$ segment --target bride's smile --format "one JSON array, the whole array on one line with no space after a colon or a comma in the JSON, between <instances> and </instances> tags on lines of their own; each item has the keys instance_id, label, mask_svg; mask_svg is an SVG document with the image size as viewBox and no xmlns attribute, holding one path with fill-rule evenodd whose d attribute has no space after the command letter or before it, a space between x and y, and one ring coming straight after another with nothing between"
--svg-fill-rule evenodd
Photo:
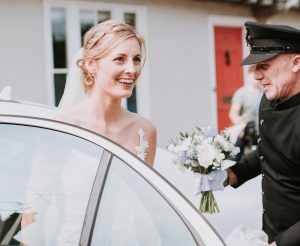
<instances>
[{"instance_id":1,"label":"bride's smile","mask_svg":"<svg viewBox=\"0 0 300 246\"><path fill-rule=\"evenodd\" d=\"M107 93L113 96L121 99L130 97L133 89L140 75L142 67L141 60L142 55L140 45L137 39L133 37L130 37L122 42L112 49L110 53L100 59L92 62L91 67L97 71L105 71L105 73L96 72L95 79L95 86L98 92L106 94Z\"/></svg>"}]
</instances>

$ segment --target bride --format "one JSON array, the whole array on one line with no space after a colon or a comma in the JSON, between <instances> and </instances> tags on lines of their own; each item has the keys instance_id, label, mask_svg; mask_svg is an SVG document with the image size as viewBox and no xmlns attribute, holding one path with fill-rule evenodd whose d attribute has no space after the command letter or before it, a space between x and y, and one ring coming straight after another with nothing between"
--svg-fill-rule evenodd
<instances>
[{"instance_id":1,"label":"bride","mask_svg":"<svg viewBox=\"0 0 300 246\"><path fill-rule=\"evenodd\" d=\"M83 47L74 58L67 81L65 91L59 106L59 113L54 119L73 124L88 129L111 139L142 159L151 167L153 164L156 147L156 128L148 119L124 109L121 105L122 99L130 97L140 75L145 58L145 43L143 37L139 34L129 25L122 22L111 20L99 24L95 26L85 34ZM72 237L72 242L79 240L81 225L84 218L86 205L75 199L80 194L89 194L88 190L93 180L85 177L91 177L95 170L80 165L81 161L71 157L67 159L61 168L57 168L56 174L51 175L50 179L57 179L57 187L70 187L67 189L56 189L69 195L64 198L64 202L59 207L64 208L60 213L60 232L57 238L58 245L65 245ZM31 188L27 195L27 200L32 202L27 204L30 209L22 214L22 220L21 225L22 229L27 227L28 238L34 238L30 228L42 227L46 223L43 217L51 203L51 199L41 201L38 208L36 198L41 188L35 187L41 184L35 181L45 177L43 194L53 194L51 186L52 182L47 185L49 179L43 168L35 169L36 175L32 175L30 182ZM73 186L68 185L68 181L73 179L78 176L77 185ZM42 239L38 239L31 245L42 245ZM50 161L48 168L52 168L54 161ZM26 239L26 229L22 236ZM68 171L61 173L66 166ZM94 158L90 158L92 164ZM42 214L37 211L44 211ZM62 175L63 179L58 178ZM37 163L38 167L42 165Z\"/></svg>"},{"instance_id":2,"label":"bride","mask_svg":"<svg viewBox=\"0 0 300 246\"><path fill-rule=\"evenodd\" d=\"M116 142L145 161L149 166L153 166L156 148L156 128L149 120L144 117L128 111L121 106L122 99L130 97L140 75L143 64L145 60L145 43L143 38L134 28L127 24L113 20L109 20L95 26L86 33L84 37L84 45L77 55L77 59L73 63L67 82L64 94L59 105L61 112L55 119L77 125L100 134Z\"/></svg>"}]
</instances>

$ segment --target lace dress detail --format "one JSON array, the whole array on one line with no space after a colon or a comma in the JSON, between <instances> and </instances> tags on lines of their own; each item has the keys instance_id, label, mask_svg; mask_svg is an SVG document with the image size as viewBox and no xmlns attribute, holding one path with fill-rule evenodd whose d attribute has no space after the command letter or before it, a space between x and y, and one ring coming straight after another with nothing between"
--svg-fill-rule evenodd
<instances>
[{"instance_id":1,"label":"lace dress detail","mask_svg":"<svg viewBox=\"0 0 300 246\"><path fill-rule=\"evenodd\" d=\"M139 127L137 134L139 135L139 145L135 147L135 148L137 152L138 157L145 161L146 156L147 158L146 150L149 146L148 141L144 139L145 133L142 127L140 115L139 117L138 115Z\"/></svg>"}]
</instances>

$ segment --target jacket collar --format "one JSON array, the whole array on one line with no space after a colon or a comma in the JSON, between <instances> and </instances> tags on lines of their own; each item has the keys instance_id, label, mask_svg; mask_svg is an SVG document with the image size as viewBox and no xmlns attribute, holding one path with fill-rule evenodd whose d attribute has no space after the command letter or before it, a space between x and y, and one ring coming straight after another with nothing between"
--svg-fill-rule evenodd
<instances>
[{"instance_id":1,"label":"jacket collar","mask_svg":"<svg viewBox=\"0 0 300 246\"><path fill-rule=\"evenodd\" d=\"M300 91L299 93L290 98L286 100L281 100L283 101L278 100L275 104L275 109L280 110L282 110L294 107L298 105L300 105Z\"/></svg>"}]
</instances>

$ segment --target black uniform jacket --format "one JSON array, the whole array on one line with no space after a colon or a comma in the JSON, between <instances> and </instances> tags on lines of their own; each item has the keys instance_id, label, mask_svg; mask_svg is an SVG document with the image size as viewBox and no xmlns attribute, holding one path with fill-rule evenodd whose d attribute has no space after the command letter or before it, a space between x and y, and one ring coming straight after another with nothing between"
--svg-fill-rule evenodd
<instances>
[{"instance_id":1,"label":"black uniform jacket","mask_svg":"<svg viewBox=\"0 0 300 246\"><path fill-rule=\"evenodd\" d=\"M275 240L278 246L300 246L300 93L287 100L286 101L268 101L264 95L260 104L259 117L259 124L260 136L257 150L244 157L239 163L231 168L238 177L238 184L234 187L238 187L246 181L262 173L262 190L263 212L263 230L269 235L269 243Z\"/></svg>"}]
</instances>

